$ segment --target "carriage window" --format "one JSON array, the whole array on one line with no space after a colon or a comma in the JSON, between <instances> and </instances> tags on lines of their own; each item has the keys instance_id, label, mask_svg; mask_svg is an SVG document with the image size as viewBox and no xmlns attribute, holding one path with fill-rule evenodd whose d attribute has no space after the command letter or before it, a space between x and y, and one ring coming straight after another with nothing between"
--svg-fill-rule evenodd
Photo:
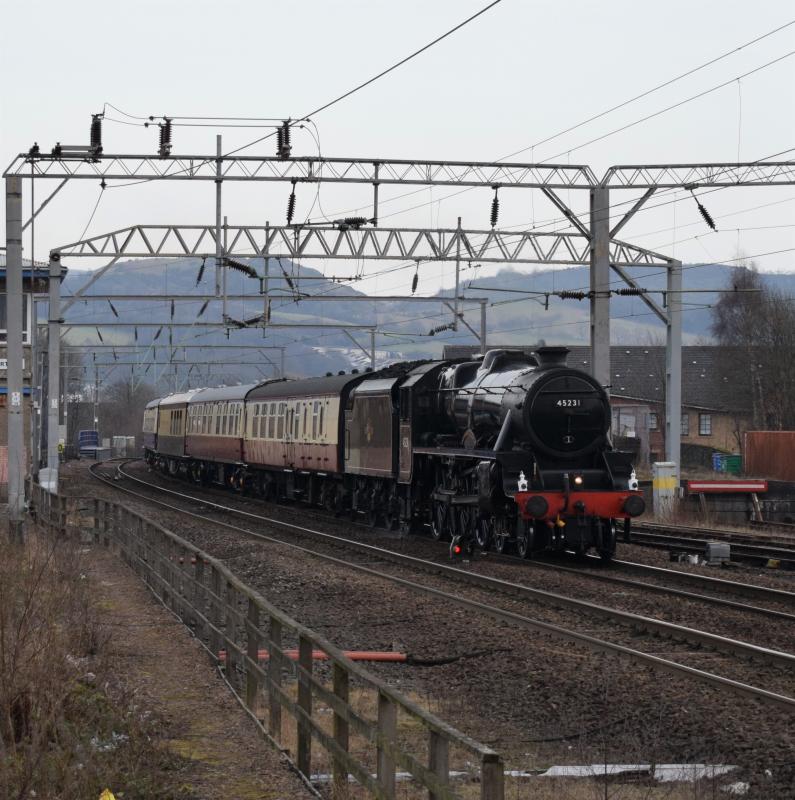
<instances>
[{"instance_id":1,"label":"carriage window","mask_svg":"<svg viewBox=\"0 0 795 800\"><path fill-rule=\"evenodd\" d=\"M318 426L319 430L319 434L321 437L325 437L324 424L324 418L325 404L321 404L319 415L319 424Z\"/></svg>"},{"instance_id":2,"label":"carriage window","mask_svg":"<svg viewBox=\"0 0 795 800\"><path fill-rule=\"evenodd\" d=\"M276 432L276 438L281 441L284 437L284 429L285 413L286 403L279 403L278 406L277 427Z\"/></svg>"},{"instance_id":3,"label":"carriage window","mask_svg":"<svg viewBox=\"0 0 795 800\"><path fill-rule=\"evenodd\" d=\"M276 403L270 403L269 408L268 433L268 439L275 439L276 425Z\"/></svg>"},{"instance_id":4,"label":"carriage window","mask_svg":"<svg viewBox=\"0 0 795 800\"><path fill-rule=\"evenodd\" d=\"M297 440L299 436L300 416L300 409L297 403L294 412L294 433L293 438Z\"/></svg>"},{"instance_id":5,"label":"carriage window","mask_svg":"<svg viewBox=\"0 0 795 800\"><path fill-rule=\"evenodd\" d=\"M318 401L314 401L313 404L312 427L312 439L316 440L318 436L318 426L319 408L320 404Z\"/></svg>"},{"instance_id":6,"label":"carriage window","mask_svg":"<svg viewBox=\"0 0 795 800\"><path fill-rule=\"evenodd\" d=\"M308 431L308 403L304 403L303 408L302 438L306 439Z\"/></svg>"}]
</instances>

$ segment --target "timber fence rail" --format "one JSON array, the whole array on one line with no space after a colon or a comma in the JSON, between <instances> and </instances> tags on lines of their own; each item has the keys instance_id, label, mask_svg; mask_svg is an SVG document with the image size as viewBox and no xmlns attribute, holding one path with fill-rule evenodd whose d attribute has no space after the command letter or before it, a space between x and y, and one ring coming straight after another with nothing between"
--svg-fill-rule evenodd
<instances>
[{"instance_id":1,"label":"timber fence rail","mask_svg":"<svg viewBox=\"0 0 795 800\"><path fill-rule=\"evenodd\" d=\"M78 528L106 546L117 545L123 558L156 595L203 643L244 706L279 747L294 754L294 764L307 780L312 776L313 740L325 751L331 765L332 796L337 800L352 796L349 776L375 798L395 799L398 768L427 790L431 800L454 800L460 796L452 782L451 749L463 757L467 765L477 761L481 800L504 800L504 769L499 753L469 738L362 668L326 639L291 618L237 578L227 567L183 538L120 504L97 498L55 496L33 482L29 486L30 511L50 532L65 534L68 527ZM323 660L318 668L313 651L322 651ZM285 725L283 711L294 721ZM408 722L399 730L398 717ZM292 643L298 653L287 651Z\"/></svg>"}]
</instances>

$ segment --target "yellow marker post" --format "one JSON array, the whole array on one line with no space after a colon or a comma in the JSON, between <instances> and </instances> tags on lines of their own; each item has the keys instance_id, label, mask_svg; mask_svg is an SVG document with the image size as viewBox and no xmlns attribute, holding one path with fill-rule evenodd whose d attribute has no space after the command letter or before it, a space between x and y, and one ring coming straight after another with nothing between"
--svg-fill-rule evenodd
<instances>
[{"instance_id":1,"label":"yellow marker post","mask_svg":"<svg viewBox=\"0 0 795 800\"><path fill-rule=\"evenodd\" d=\"M114 794L110 790L106 788L102 792L99 797L99 800L116 800Z\"/></svg>"}]
</instances>

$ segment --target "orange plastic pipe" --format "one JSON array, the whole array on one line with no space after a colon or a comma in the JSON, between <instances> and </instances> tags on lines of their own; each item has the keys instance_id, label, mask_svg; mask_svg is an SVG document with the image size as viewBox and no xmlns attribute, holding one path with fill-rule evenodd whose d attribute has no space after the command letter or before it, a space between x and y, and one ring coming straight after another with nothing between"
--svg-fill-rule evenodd
<instances>
[{"instance_id":1,"label":"orange plastic pipe","mask_svg":"<svg viewBox=\"0 0 795 800\"><path fill-rule=\"evenodd\" d=\"M394 663L405 663L408 657L405 653L385 651L343 651L344 656L353 661L387 662ZM329 660L328 654L321 650L314 650L312 653L313 660ZM298 650L286 650L283 655L292 660L298 660ZM261 649L258 652L258 660L265 661L269 659L269 654L267 650ZM219 652L219 660L225 661L227 653L224 649Z\"/></svg>"}]
</instances>

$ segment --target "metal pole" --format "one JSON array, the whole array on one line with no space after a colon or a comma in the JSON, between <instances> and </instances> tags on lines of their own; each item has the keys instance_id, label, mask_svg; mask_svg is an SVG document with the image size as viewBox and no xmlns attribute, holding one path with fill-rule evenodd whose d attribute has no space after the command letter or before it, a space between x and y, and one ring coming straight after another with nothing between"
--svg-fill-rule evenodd
<instances>
[{"instance_id":1,"label":"metal pole","mask_svg":"<svg viewBox=\"0 0 795 800\"><path fill-rule=\"evenodd\" d=\"M458 217L457 225L456 244L455 279L454 313L453 330L458 331L459 311L460 277L461 232L462 230L461 217Z\"/></svg>"},{"instance_id":2,"label":"metal pole","mask_svg":"<svg viewBox=\"0 0 795 800\"><path fill-rule=\"evenodd\" d=\"M32 304L33 313L31 331L31 409L29 445L31 454L31 476L36 480L39 471L41 452L40 442L41 428L40 422L41 392L38 388L42 386L41 375L41 366L39 357L40 337L37 321L38 317L36 301L34 297Z\"/></svg>"},{"instance_id":3,"label":"metal pole","mask_svg":"<svg viewBox=\"0 0 795 800\"><path fill-rule=\"evenodd\" d=\"M222 291L223 295L222 302L222 320L226 320L228 316L227 298L228 290L227 282L228 278L228 270L224 267L222 270ZM228 249L228 243L227 239L228 235L228 220L226 214L223 218L223 251L224 255Z\"/></svg>"},{"instance_id":4,"label":"metal pole","mask_svg":"<svg viewBox=\"0 0 795 800\"><path fill-rule=\"evenodd\" d=\"M47 465L49 470L52 494L56 494L58 490L60 403L60 292L61 271L60 255L56 253L50 255L49 268L49 301L48 324L48 408Z\"/></svg>"},{"instance_id":5,"label":"metal pole","mask_svg":"<svg viewBox=\"0 0 795 800\"><path fill-rule=\"evenodd\" d=\"M217 297L221 295L221 269L222 247L221 231L222 223L222 137L219 133L216 137L216 148L217 152L215 185L216 183L216 214L215 235L216 239L215 256L215 293Z\"/></svg>"},{"instance_id":6,"label":"metal pole","mask_svg":"<svg viewBox=\"0 0 795 800\"><path fill-rule=\"evenodd\" d=\"M590 232L591 236L590 257L590 337L592 374L605 388L610 386L610 272L609 249L610 240L609 215L609 189L605 186L597 186L590 190Z\"/></svg>"},{"instance_id":7,"label":"metal pole","mask_svg":"<svg viewBox=\"0 0 795 800\"><path fill-rule=\"evenodd\" d=\"M668 319L666 330L666 459L676 465L676 478L680 475L681 444L682 364L682 315L681 311L682 265L680 261L672 261L667 272L667 305Z\"/></svg>"},{"instance_id":8,"label":"metal pole","mask_svg":"<svg viewBox=\"0 0 795 800\"><path fill-rule=\"evenodd\" d=\"M486 301L480 301L480 351L482 355L485 355L487 351L487 320Z\"/></svg>"},{"instance_id":9,"label":"metal pole","mask_svg":"<svg viewBox=\"0 0 795 800\"><path fill-rule=\"evenodd\" d=\"M370 348L371 352L370 365L372 370L375 371L376 357L375 331L371 329L370 334L371 345Z\"/></svg>"},{"instance_id":10,"label":"metal pole","mask_svg":"<svg viewBox=\"0 0 795 800\"><path fill-rule=\"evenodd\" d=\"M280 353L280 372L279 377L284 378L285 376L285 347L282 347Z\"/></svg>"},{"instance_id":11,"label":"metal pole","mask_svg":"<svg viewBox=\"0 0 795 800\"><path fill-rule=\"evenodd\" d=\"M8 427L7 448L8 500L9 539L20 543L23 539L25 454L24 441L23 374L23 305L24 299L22 269L22 179L17 176L8 176L6 180L6 255L7 331L7 421Z\"/></svg>"},{"instance_id":12,"label":"metal pole","mask_svg":"<svg viewBox=\"0 0 795 800\"><path fill-rule=\"evenodd\" d=\"M99 368L95 363L95 378L94 393L93 416L93 430L99 431L98 424L99 390Z\"/></svg>"}]
</instances>

